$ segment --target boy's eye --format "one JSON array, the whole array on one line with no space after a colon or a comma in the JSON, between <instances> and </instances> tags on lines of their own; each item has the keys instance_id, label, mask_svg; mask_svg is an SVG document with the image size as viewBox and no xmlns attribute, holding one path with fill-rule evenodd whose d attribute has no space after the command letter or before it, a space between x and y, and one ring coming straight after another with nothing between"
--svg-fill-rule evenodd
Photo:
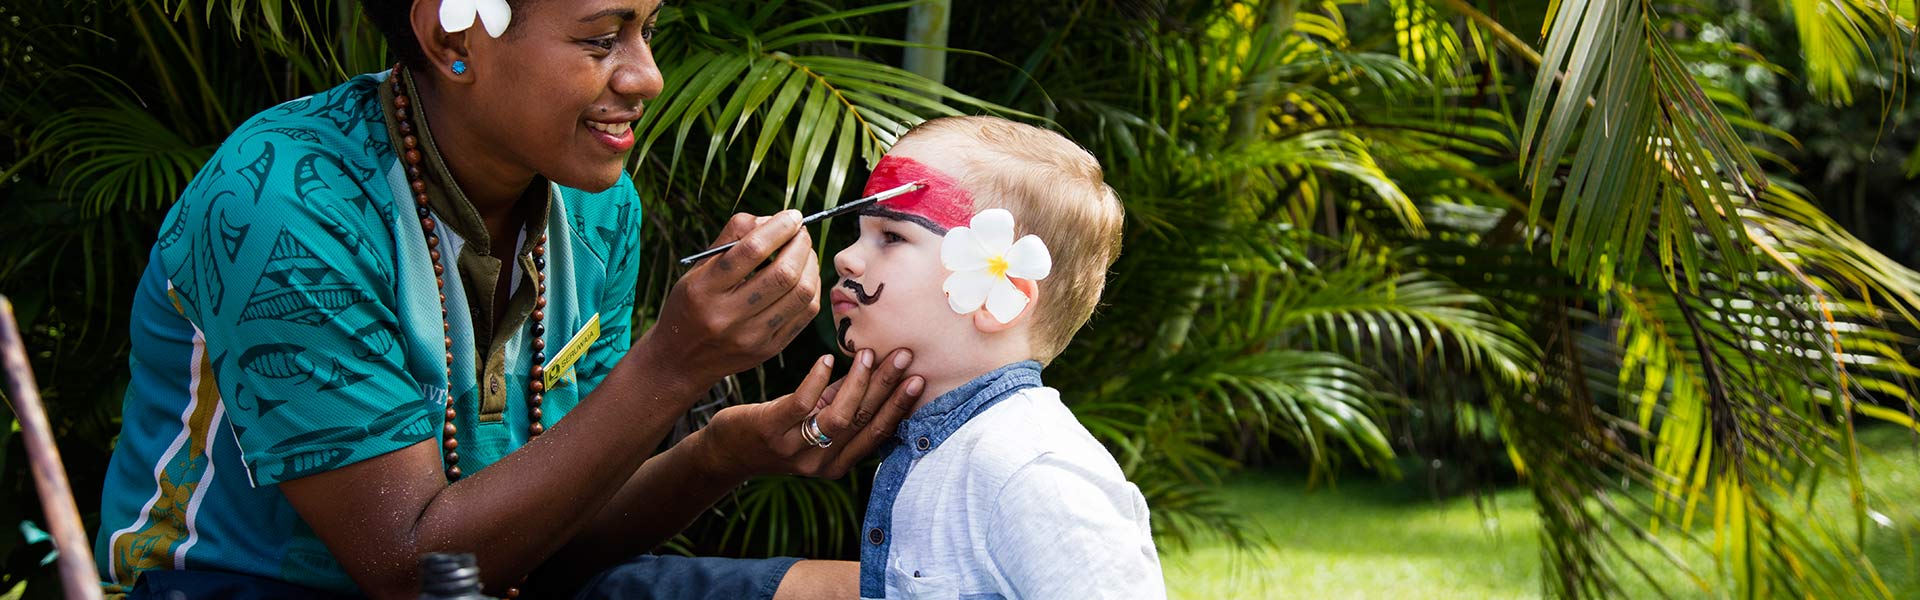
<instances>
[{"instance_id":1,"label":"boy's eye","mask_svg":"<svg viewBox=\"0 0 1920 600\"><path fill-rule=\"evenodd\" d=\"M883 232L883 241L888 244L898 243L902 243L906 242L905 238L893 232Z\"/></svg>"}]
</instances>

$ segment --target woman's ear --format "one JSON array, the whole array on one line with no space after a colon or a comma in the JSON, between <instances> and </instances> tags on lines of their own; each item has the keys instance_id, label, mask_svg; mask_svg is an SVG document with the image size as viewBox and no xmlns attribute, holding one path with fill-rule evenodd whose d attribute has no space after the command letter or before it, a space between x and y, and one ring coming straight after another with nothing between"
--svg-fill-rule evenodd
<instances>
[{"instance_id":1,"label":"woman's ear","mask_svg":"<svg viewBox=\"0 0 1920 600\"><path fill-rule=\"evenodd\" d=\"M436 0L414 0L410 20L416 38L436 78L453 81L468 81L472 76L467 64L470 60L467 43L467 36L474 28L459 32L447 32L441 27L439 14L440 2ZM415 77L428 76L416 72ZM459 67L455 67L456 62L461 63Z\"/></svg>"},{"instance_id":2,"label":"woman's ear","mask_svg":"<svg viewBox=\"0 0 1920 600\"><path fill-rule=\"evenodd\" d=\"M984 307L973 314L974 325L979 332L986 333L997 333L1010 329L1032 314L1040 298L1038 282L1032 280L1016 278L1008 278L1014 287L1024 294L1029 300L1020 313L1007 323L1002 323Z\"/></svg>"}]
</instances>

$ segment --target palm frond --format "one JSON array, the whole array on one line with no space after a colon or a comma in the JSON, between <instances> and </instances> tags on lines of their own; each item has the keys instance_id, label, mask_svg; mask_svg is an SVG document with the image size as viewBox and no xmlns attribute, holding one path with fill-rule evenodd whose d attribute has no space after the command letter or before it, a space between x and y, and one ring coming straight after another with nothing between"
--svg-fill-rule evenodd
<instances>
[{"instance_id":1,"label":"palm frond","mask_svg":"<svg viewBox=\"0 0 1920 600\"><path fill-rule=\"evenodd\" d=\"M1806 65L1808 86L1821 100L1838 105L1847 105L1853 102L1854 75L1876 59L1873 50L1875 43L1886 40L1898 40L1901 17L1894 4L1876 0L1784 0L1781 7L1792 17ZM1898 52L1892 54L1893 60L1899 60Z\"/></svg>"},{"instance_id":2,"label":"palm frond","mask_svg":"<svg viewBox=\"0 0 1920 600\"><path fill-rule=\"evenodd\" d=\"M1561 189L1554 215L1552 253L1583 280L1610 281L1635 269L1650 230L1655 238L1661 264L1673 285L1697 286L1705 265L1701 256L1711 248L1724 268L1749 272L1756 264L1739 228L1739 208L1765 185L1764 176L1748 149L1669 46L1650 5L1642 0L1566 0L1559 3L1525 119L1521 148L1532 198L1531 215L1538 220L1551 189ZM1556 186L1561 159L1572 148L1572 160L1562 185Z\"/></svg>"},{"instance_id":3,"label":"palm frond","mask_svg":"<svg viewBox=\"0 0 1920 600\"><path fill-rule=\"evenodd\" d=\"M899 46L899 40L834 30L840 25L866 15L907 9L910 1L839 11L830 11L786 23L775 22L776 10L744 11L730 3L704 3L663 9L662 23L669 26L654 45L669 89L681 90L651 105L635 131L641 142L634 156L647 156L670 134L669 172L687 152L689 139L698 128L706 150L695 184L703 187L717 157L747 136L753 145L737 187L743 194L779 143L786 157L783 205L798 206L817 196L829 208L839 201L856 157L870 165L904 132L927 117L962 114L957 107L1032 118L1027 114L991 104L895 66L846 54L865 46ZM825 181L817 192L814 187L824 172Z\"/></svg>"},{"instance_id":4,"label":"palm frond","mask_svg":"<svg viewBox=\"0 0 1920 600\"><path fill-rule=\"evenodd\" d=\"M75 108L38 126L31 144L54 149L49 159L54 169L62 174L62 186L78 193L87 212L94 215L117 210L153 210L170 204L211 156L214 147L190 143L148 112L125 104L108 108Z\"/></svg>"}]
</instances>

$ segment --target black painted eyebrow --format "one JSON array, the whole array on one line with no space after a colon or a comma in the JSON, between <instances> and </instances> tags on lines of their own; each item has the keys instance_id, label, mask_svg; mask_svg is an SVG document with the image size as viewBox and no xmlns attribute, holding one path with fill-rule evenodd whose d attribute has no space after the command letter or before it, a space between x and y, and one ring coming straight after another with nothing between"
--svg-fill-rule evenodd
<instances>
[{"instance_id":1,"label":"black painted eyebrow","mask_svg":"<svg viewBox=\"0 0 1920 600\"><path fill-rule=\"evenodd\" d=\"M861 209L857 214L862 217L873 217L918 225L938 235L944 235L949 231L925 217L881 207L876 204Z\"/></svg>"}]
</instances>

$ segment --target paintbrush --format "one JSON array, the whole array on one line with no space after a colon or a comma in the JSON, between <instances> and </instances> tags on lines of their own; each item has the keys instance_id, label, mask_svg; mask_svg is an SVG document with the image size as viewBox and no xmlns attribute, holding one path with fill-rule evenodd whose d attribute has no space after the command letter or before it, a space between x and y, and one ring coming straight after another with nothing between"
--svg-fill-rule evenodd
<instances>
[{"instance_id":1,"label":"paintbrush","mask_svg":"<svg viewBox=\"0 0 1920 600\"><path fill-rule=\"evenodd\" d=\"M804 226L821 220L842 216L872 204L925 188L922 182L916 181L838 205L805 217L800 224ZM738 241L725 244L682 258L679 262L684 266L689 266L701 260L721 253L736 245Z\"/></svg>"}]
</instances>

